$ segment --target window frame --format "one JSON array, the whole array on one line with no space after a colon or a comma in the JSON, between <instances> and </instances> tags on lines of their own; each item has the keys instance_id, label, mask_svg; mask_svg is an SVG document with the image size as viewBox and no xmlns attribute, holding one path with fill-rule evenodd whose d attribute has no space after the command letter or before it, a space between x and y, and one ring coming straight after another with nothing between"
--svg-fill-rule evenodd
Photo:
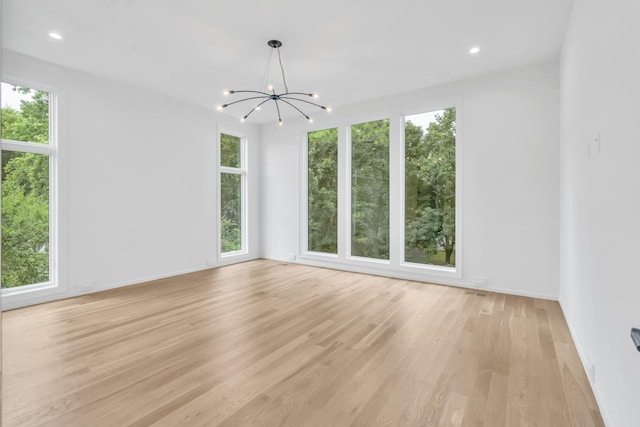
<instances>
[{"instance_id":1,"label":"window frame","mask_svg":"<svg viewBox=\"0 0 640 427\"><path fill-rule=\"evenodd\" d=\"M64 292L65 290L60 286L58 257L59 251L58 215L59 205L58 200L59 194L58 171L59 158L57 116L58 95L56 90L39 84L8 78L3 78L2 83L29 88L29 89L48 93L48 99L49 135L48 144L18 141L0 138L0 150L44 155L48 155L49 182L49 281L22 285L16 287L0 289L4 304L15 298L29 298L43 294Z\"/></svg>"},{"instance_id":2,"label":"window frame","mask_svg":"<svg viewBox=\"0 0 640 427\"><path fill-rule=\"evenodd\" d=\"M461 95L452 96L412 102L379 110L363 111L339 118L324 120L304 129L301 136L300 205L300 242L298 258L305 263L325 267L336 267L347 270L430 282L465 286L463 279L463 250L464 246L463 223L463 184L462 180L464 131L463 126L463 100ZM451 267L404 262L405 228L405 125L405 117L426 112L442 110L448 108L456 108L456 266ZM390 205L389 220L390 227L389 244L389 260L351 256L351 125L385 119L389 119L389 166ZM338 127L338 255L308 251L308 163L307 159L308 147L308 132Z\"/></svg>"},{"instance_id":3,"label":"window frame","mask_svg":"<svg viewBox=\"0 0 640 427\"><path fill-rule=\"evenodd\" d=\"M402 190L399 194L400 198L400 218L402 226L402 232L400 235L400 246L401 250L400 259L400 265L407 268L420 269L425 269L434 274L458 278L462 278L462 249L458 253L458 248L462 242L462 205L461 164L462 160L459 127L460 112L459 114L460 105L455 104L447 105L445 103L440 107L425 109L420 112L405 113L401 115L400 130L401 134L400 155L401 162L399 176ZM456 231L455 236L456 242L455 247L456 259L456 263L455 267L440 266L432 264L423 264L411 262L405 260L406 237L406 171L405 154L406 150L405 129L406 117L418 114L428 113L443 110L449 108L456 108L456 143L455 147L456 153L456 169L455 178L456 188L455 192L456 196L455 216Z\"/></svg>"},{"instance_id":4,"label":"window frame","mask_svg":"<svg viewBox=\"0 0 640 427\"><path fill-rule=\"evenodd\" d=\"M385 117L384 115L377 118L353 121L347 126L346 133L347 138L346 143L346 152L345 165L347 169L344 189L347 200L347 205L348 213L345 219L346 233L346 243L345 252L347 260L384 265L390 265L392 261L393 244L392 229L392 191L393 187L392 182L392 140L391 138L393 117ZM388 259L364 257L352 254L353 244L352 216L353 210L353 186L352 175L353 157L352 132L353 126L357 125L386 120L389 122L389 149L388 147L389 178L389 255Z\"/></svg>"},{"instance_id":5,"label":"window frame","mask_svg":"<svg viewBox=\"0 0 640 427\"><path fill-rule=\"evenodd\" d=\"M247 166L248 156L247 152L248 142L247 138L240 133L224 129L220 129L217 133L217 145L216 149L217 155L217 209L217 254L219 263L225 262L234 257L243 256L249 254L249 247L248 212L249 208L248 185L248 170ZM241 217L240 221L241 233L240 242L241 248L239 250L222 253L222 235L221 231L222 217L222 174L232 174L240 176L241 196ZM237 168L221 165L221 146L223 134L241 139L240 140L240 167Z\"/></svg>"},{"instance_id":6,"label":"window frame","mask_svg":"<svg viewBox=\"0 0 640 427\"><path fill-rule=\"evenodd\" d=\"M302 174L301 180L303 200L301 206L301 213L303 220L301 223L301 243L302 253L326 259L339 259L341 249L340 241L341 217L339 213L341 204L340 196L338 193L337 206L338 213L337 218L337 253L333 254L332 253L313 251L309 250L309 225L308 227L309 209L308 199L309 197L309 164L308 160L309 140L309 133L331 129L336 129L338 134L337 145L337 181L338 191L340 188L340 169L341 165L340 158L340 126L330 126L328 127L310 127L304 134L302 148L301 168Z\"/></svg>"}]
</instances>

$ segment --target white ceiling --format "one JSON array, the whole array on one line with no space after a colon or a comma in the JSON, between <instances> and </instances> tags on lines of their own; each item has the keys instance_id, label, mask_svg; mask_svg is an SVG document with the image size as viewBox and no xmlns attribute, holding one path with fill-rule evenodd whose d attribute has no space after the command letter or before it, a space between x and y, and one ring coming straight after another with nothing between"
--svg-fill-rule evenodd
<instances>
[{"instance_id":1,"label":"white ceiling","mask_svg":"<svg viewBox=\"0 0 640 427\"><path fill-rule=\"evenodd\" d=\"M281 51L290 90L321 93L320 103L336 107L555 58L560 51L573 0L324 0L320 1L286 0L261 1L167 0L3 0L2 28L4 48L62 65L163 93L211 109L228 100L221 95L224 89L259 89L270 49L265 42L274 38L283 41ZM255 122L273 121L273 116L263 111L250 117ZM274 62L270 80L277 85L281 83ZM56 42L47 36L50 31L59 32L65 39ZM236 117L246 113L244 107L228 111ZM467 51L477 44L482 51L473 57Z\"/></svg>"}]
</instances>

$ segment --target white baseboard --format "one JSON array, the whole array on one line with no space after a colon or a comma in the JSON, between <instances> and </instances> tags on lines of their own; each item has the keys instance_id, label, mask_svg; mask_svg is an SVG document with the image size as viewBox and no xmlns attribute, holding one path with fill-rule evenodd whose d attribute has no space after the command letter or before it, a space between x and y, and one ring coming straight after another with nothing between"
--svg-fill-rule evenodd
<instances>
[{"instance_id":1,"label":"white baseboard","mask_svg":"<svg viewBox=\"0 0 640 427\"><path fill-rule=\"evenodd\" d=\"M559 304L563 313L564 318L575 346L587 378L589 379L589 375L588 373L590 368L587 356L581 343L565 312L563 305L562 300L559 300ZM606 409L602 399L599 395L597 386L589 382L605 426L613 427L608 421L610 419L607 415Z\"/></svg>"},{"instance_id":2,"label":"white baseboard","mask_svg":"<svg viewBox=\"0 0 640 427\"><path fill-rule=\"evenodd\" d=\"M414 272L403 270L394 269L393 267L381 267L377 266L373 267L343 263L338 263L329 261L315 260L305 258L297 257L295 261L289 259L276 257L262 257L275 261L306 265L345 271L375 275L428 283L430 283L491 292L556 301L557 301L559 296L555 295L494 287L481 288L472 286L470 281L455 278L441 277L426 274L422 272Z\"/></svg>"},{"instance_id":3,"label":"white baseboard","mask_svg":"<svg viewBox=\"0 0 640 427\"><path fill-rule=\"evenodd\" d=\"M144 277L126 281L99 286L94 289L86 290L71 290L38 294L36 291L31 295L26 295L21 298L10 298L13 296L3 296L2 301L2 310L10 310L24 307L39 304L65 299L121 287L133 285L155 280L196 272L212 268L213 267L198 267L200 268L187 269L179 271Z\"/></svg>"}]
</instances>

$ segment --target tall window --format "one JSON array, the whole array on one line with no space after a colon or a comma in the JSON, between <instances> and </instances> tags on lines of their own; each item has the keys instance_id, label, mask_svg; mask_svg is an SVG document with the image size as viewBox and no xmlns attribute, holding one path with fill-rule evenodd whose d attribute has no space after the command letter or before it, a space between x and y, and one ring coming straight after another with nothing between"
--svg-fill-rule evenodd
<instances>
[{"instance_id":1,"label":"tall window","mask_svg":"<svg viewBox=\"0 0 640 427\"><path fill-rule=\"evenodd\" d=\"M246 251L245 202L246 196L245 143L241 137L220 133L220 245L222 254L232 254Z\"/></svg>"},{"instance_id":2,"label":"tall window","mask_svg":"<svg viewBox=\"0 0 640 427\"><path fill-rule=\"evenodd\" d=\"M456 203L456 108L448 109L405 117L405 243L404 254L406 262L455 267Z\"/></svg>"},{"instance_id":3,"label":"tall window","mask_svg":"<svg viewBox=\"0 0 640 427\"><path fill-rule=\"evenodd\" d=\"M389 119L351 125L351 255L388 260L389 256Z\"/></svg>"},{"instance_id":4,"label":"tall window","mask_svg":"<svg viewBox=\"0 0 640 427\"><path fill-rule=\"evenodd\" d=\"M1 126L2 156L2 288L10 288L53 282L53 218L53 185L55 150L51 121L50 93L1 82L3 104Z\"/></svg>"},{"instance_id":5,"label":"tall window","mask_svg":"<svg viewBox=\"0 0 640 427\"><path fill-rule=\"evenodd\" d=\"M338 246L338 128L332 128L308 133L307 143L308 149L308 219L308 251L337 254Z\"/></svg>"}]
</instances>

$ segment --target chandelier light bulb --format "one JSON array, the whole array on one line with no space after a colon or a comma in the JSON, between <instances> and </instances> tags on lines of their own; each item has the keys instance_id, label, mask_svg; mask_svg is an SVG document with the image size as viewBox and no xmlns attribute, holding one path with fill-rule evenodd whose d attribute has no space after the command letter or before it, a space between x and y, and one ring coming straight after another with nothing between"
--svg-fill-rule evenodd
<instances>
[{"instance_id":1,"label":"chandelier light bulb","mask_svg":"<svg viewBox=\"0 0 640 427\"><path fill-rule=\"evenodd\" d=\"M274 87L272 84L269 84L267 87L268 90L271 91L275 88Z\"/></svg>"},{"instance_id":2,"label":"chandelier light bulb","mask_svg":"<svg viewBox=\"0 0 640 427\"><path fill-rule=\"evenodd\" d=\"M317 99L319 96L317 93L314 93L310 94L310 96Z\"/></svg>"},{"instance_id":3,"label":"chandelier light bulb","mask_svg":"<svg viewBox=\"0 0 640 427\"><path fill-rule=\"evenodd\" d=\"M283 124L283 123L282 119L279 119L279 125L282 126Z\"/></svg>"}]
</instances>

